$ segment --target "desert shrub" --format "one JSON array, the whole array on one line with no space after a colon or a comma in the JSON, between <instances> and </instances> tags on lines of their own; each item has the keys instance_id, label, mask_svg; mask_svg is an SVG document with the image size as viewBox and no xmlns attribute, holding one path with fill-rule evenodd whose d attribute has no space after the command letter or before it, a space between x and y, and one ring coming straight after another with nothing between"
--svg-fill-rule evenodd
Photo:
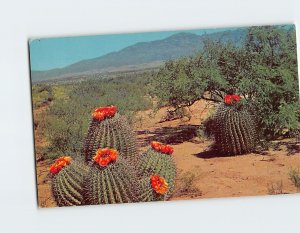
<instances>
[{"instance_id":1,"label":"desert shrub","mask_svg":"<svg viewBox=\"0 0 300 233\"><path fill-rule=\"evenodd\" d=\"M189 195L197 194L201 195L202 193L197 186L197 183L200 177L198 172L195 170L194 172L190 171L182 173L182 171L180 171L179 175L179 179L178 179L176 188L175 193L176 196Z\"/></svg>"},{"instance_id":2,"label":"desert shrub","mask_svg":"<svg viewBox=\"0 0 300 233\"><path fill-rule=\"evenodd\" d=\"M35 84L37 85L32 85L32 98L33 108L37 108L42 106L53 100L53 93L51 85L47 84Z\"/></svg>"},{"instance_id":3,"label":"desert shrub","mask_svg":"<svg viewBox=\"0 0 300 233\"><path fill-rule=\"evenodd\" d=\"M284 194L283 189L283 184L282 180L280 181L279 181L273 184L268 187L268 193L269 195L273 195Z\"/></svg>"},{"instance_id":4,"label":"desert shrub","mask_svg":"<svg viewBox=\"0 0 300 233\"><path fill-rule=\"evenodd\" d=\"M292 169L289 173L289 178L292 182L297 188L298 189L300 189L300 172L298 168L298 170L294 169Z\"/></svg>"}]
</instances>

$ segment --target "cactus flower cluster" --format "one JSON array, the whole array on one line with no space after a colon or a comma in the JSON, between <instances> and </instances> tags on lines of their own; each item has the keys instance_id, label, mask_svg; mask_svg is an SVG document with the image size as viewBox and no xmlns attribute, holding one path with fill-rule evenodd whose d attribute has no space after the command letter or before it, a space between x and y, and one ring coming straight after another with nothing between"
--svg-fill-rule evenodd
<instances>
[{"instance_id":1,"label":"cactus flower cluster","mask_svg":"<svg viewBox=\"0 0 300 233\"><path fill-rule=\"evenodd\" d=\"M108 106L106 107L102 107L96 108L92 114L93 119L102 121L103 120L106 118L110 118L114 116L116 114L117 108L114 106Z\"/></svg>"},{"instance_id":2,"label":"cactus flower cluster","mask_svg":"<svg viewBox=\"0 0 300 233\"><path fill-rule=\"evenodd\" d=\"M224 98L224 100L225 104L230 105L234 103L235 102L237 102L241 100L241 97L238 95L226 95Z\"/></svg>"},{"instance_id":3,"label":"cactus flower cluster","mask_svg":"<svg viewBox=\"0 0 300 233\"><path fill-rule=\"evenodd\" d=\"M117 150L108 148L103 148L105 149L98 149L95 156L93 158L96 163L99 164L100 167L104 167L108 165L111 162L113 162L117 160L118 153Z\"/></svg>"},{"instance_id":4,"label":"cactus flower cluster","mask_svg":"<svg viewBox=\"0 0 300 233\"><path fill-rule=\"evenodd\" d=\"M59 158L50 166L49 171L49 172L53 174L57 174L61 169L67 165L69 165L72 159L70 156L63 156Z\"/></svg>"},{"instance_id":5,"label":"cactus flower cluster","mask_svg":"<svg viewBox=\"0 0 300 233\"><path fill-rule=\"evenodd\" d=\"M154 176L151 176L150 181L151 181L151 185L156 193L164 195L162 194L165 194L168 190L168 184L164 178L160 176L156 175L152 175Z\"/></svg>"},{"instance_id":6,"label":"cactus flower cluster","mask_svg":"<svg viewBox=\"0 0 300 233\"><path fill-rule=\"evenodd\" d=\"M161 152L167 154L172 154L174 150L171 146L167 145L164 145L159 142L156 141L152 141L151 143L151 147L155 150L159 152Z\"/></svg>"}]
</instances>

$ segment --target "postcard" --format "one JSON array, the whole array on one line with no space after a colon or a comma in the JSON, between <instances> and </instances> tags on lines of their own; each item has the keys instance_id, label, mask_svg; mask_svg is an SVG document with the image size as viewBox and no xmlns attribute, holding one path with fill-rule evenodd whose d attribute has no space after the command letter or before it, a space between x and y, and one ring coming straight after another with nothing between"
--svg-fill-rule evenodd
<instances>
[{"instance_id":1,"label":"postcard","mask_svg":"<svg viewBox=\"0 0 300 233\"><path fill-rule=\"evenodd\" d=\"M38 207L52 207L181 200L298 193L300 189L300 117L298 75L296 43L296 29L294 25L248 26L246 27L153 32L90 36L46 38L29 39L30 63L38 203Z\"/></svg>"}]
</instances>

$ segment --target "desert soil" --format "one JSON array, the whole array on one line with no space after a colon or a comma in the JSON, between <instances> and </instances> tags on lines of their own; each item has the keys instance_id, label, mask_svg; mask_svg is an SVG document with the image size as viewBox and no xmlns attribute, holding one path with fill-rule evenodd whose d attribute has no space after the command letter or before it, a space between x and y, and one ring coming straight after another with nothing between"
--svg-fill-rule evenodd
<instances>
[{"instance_id":1,"label":"desert soil","mask_svg":"<svg viewBox=\"0 0 300 233\"><path fill-rule=\"evenodd\" d=\"M186 118L160 122L166 116L167 108L162 108L155 114L149 110L138 113L140 120L135 126L138 144L143 152L149 146L149 142L154 140L164 142L172 145L174 149L173 155L178 169L178 175L175 187L175 192L173 196L170 200L185 200L195 198L204 198L227 197L262 195L275 194L288 194L300 192L289 179L289 173L291 169L296 169L300 168L300 153L298 153L288 156L286 148L282 147L280 151L269 150L265 155L251 153L243 156L223 157L210 153L208 149L213 141L198 138L195 132L201 122L210 112L213 106L208 105L207 102L201 100L195 103L190 109L191 119ZM51 182L48 172L48 168L52 162L48 160L37 161L38 204L42 207L55 207L55 202L51 195ZM46 144L41 138L37 128L35 132L35 142L37 147L41 147ZM194 177L190 179L191 185L185 187L184 182L189 175L194 173ZM36 159L40 157L37 149Z\"/></svg>"}]
</instances>

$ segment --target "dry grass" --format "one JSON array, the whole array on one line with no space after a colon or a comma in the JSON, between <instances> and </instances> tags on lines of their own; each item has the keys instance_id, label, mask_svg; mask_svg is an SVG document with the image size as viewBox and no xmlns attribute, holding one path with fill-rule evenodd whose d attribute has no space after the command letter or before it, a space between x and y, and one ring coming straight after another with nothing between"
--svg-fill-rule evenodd
<instances>
[{"instance_id":1,"label":"dry grass","mask_svg":"<svg viewBox=\"0 0 300 233\"><path fill-rule=\"evenodd\" d=\"M198 168L195 168L194 171L189 171L185 172L179 171L179 176L178 174L177 186L174 193L174 196L179 197L188 195L191 196L197 195L201 196L202 194L201 190L197 187L197 184L200 178L200 173Z\"/></svg>"},{"instance_id":2,"label":"dry grass","mask_svg":"<svg viewBox=\"0 0 300 233\"><path fill-rule=\"evenodd\" d=\"M279 181L275 183L268 187L268 193L269 195L273 195L284 194L283 189L283 184L282 180L280 181Z\"/></svg>"},{"instance_id":3,"label":"dry grass","mask_svg":"<svg viewBox=\"0 0 300 233\"><path fill-rule=\"evenodd\" d=\"M299 169L292 169L289 173L289 178L298 190L300 190L300 173Z\"/></svg>"}]
</instances>

